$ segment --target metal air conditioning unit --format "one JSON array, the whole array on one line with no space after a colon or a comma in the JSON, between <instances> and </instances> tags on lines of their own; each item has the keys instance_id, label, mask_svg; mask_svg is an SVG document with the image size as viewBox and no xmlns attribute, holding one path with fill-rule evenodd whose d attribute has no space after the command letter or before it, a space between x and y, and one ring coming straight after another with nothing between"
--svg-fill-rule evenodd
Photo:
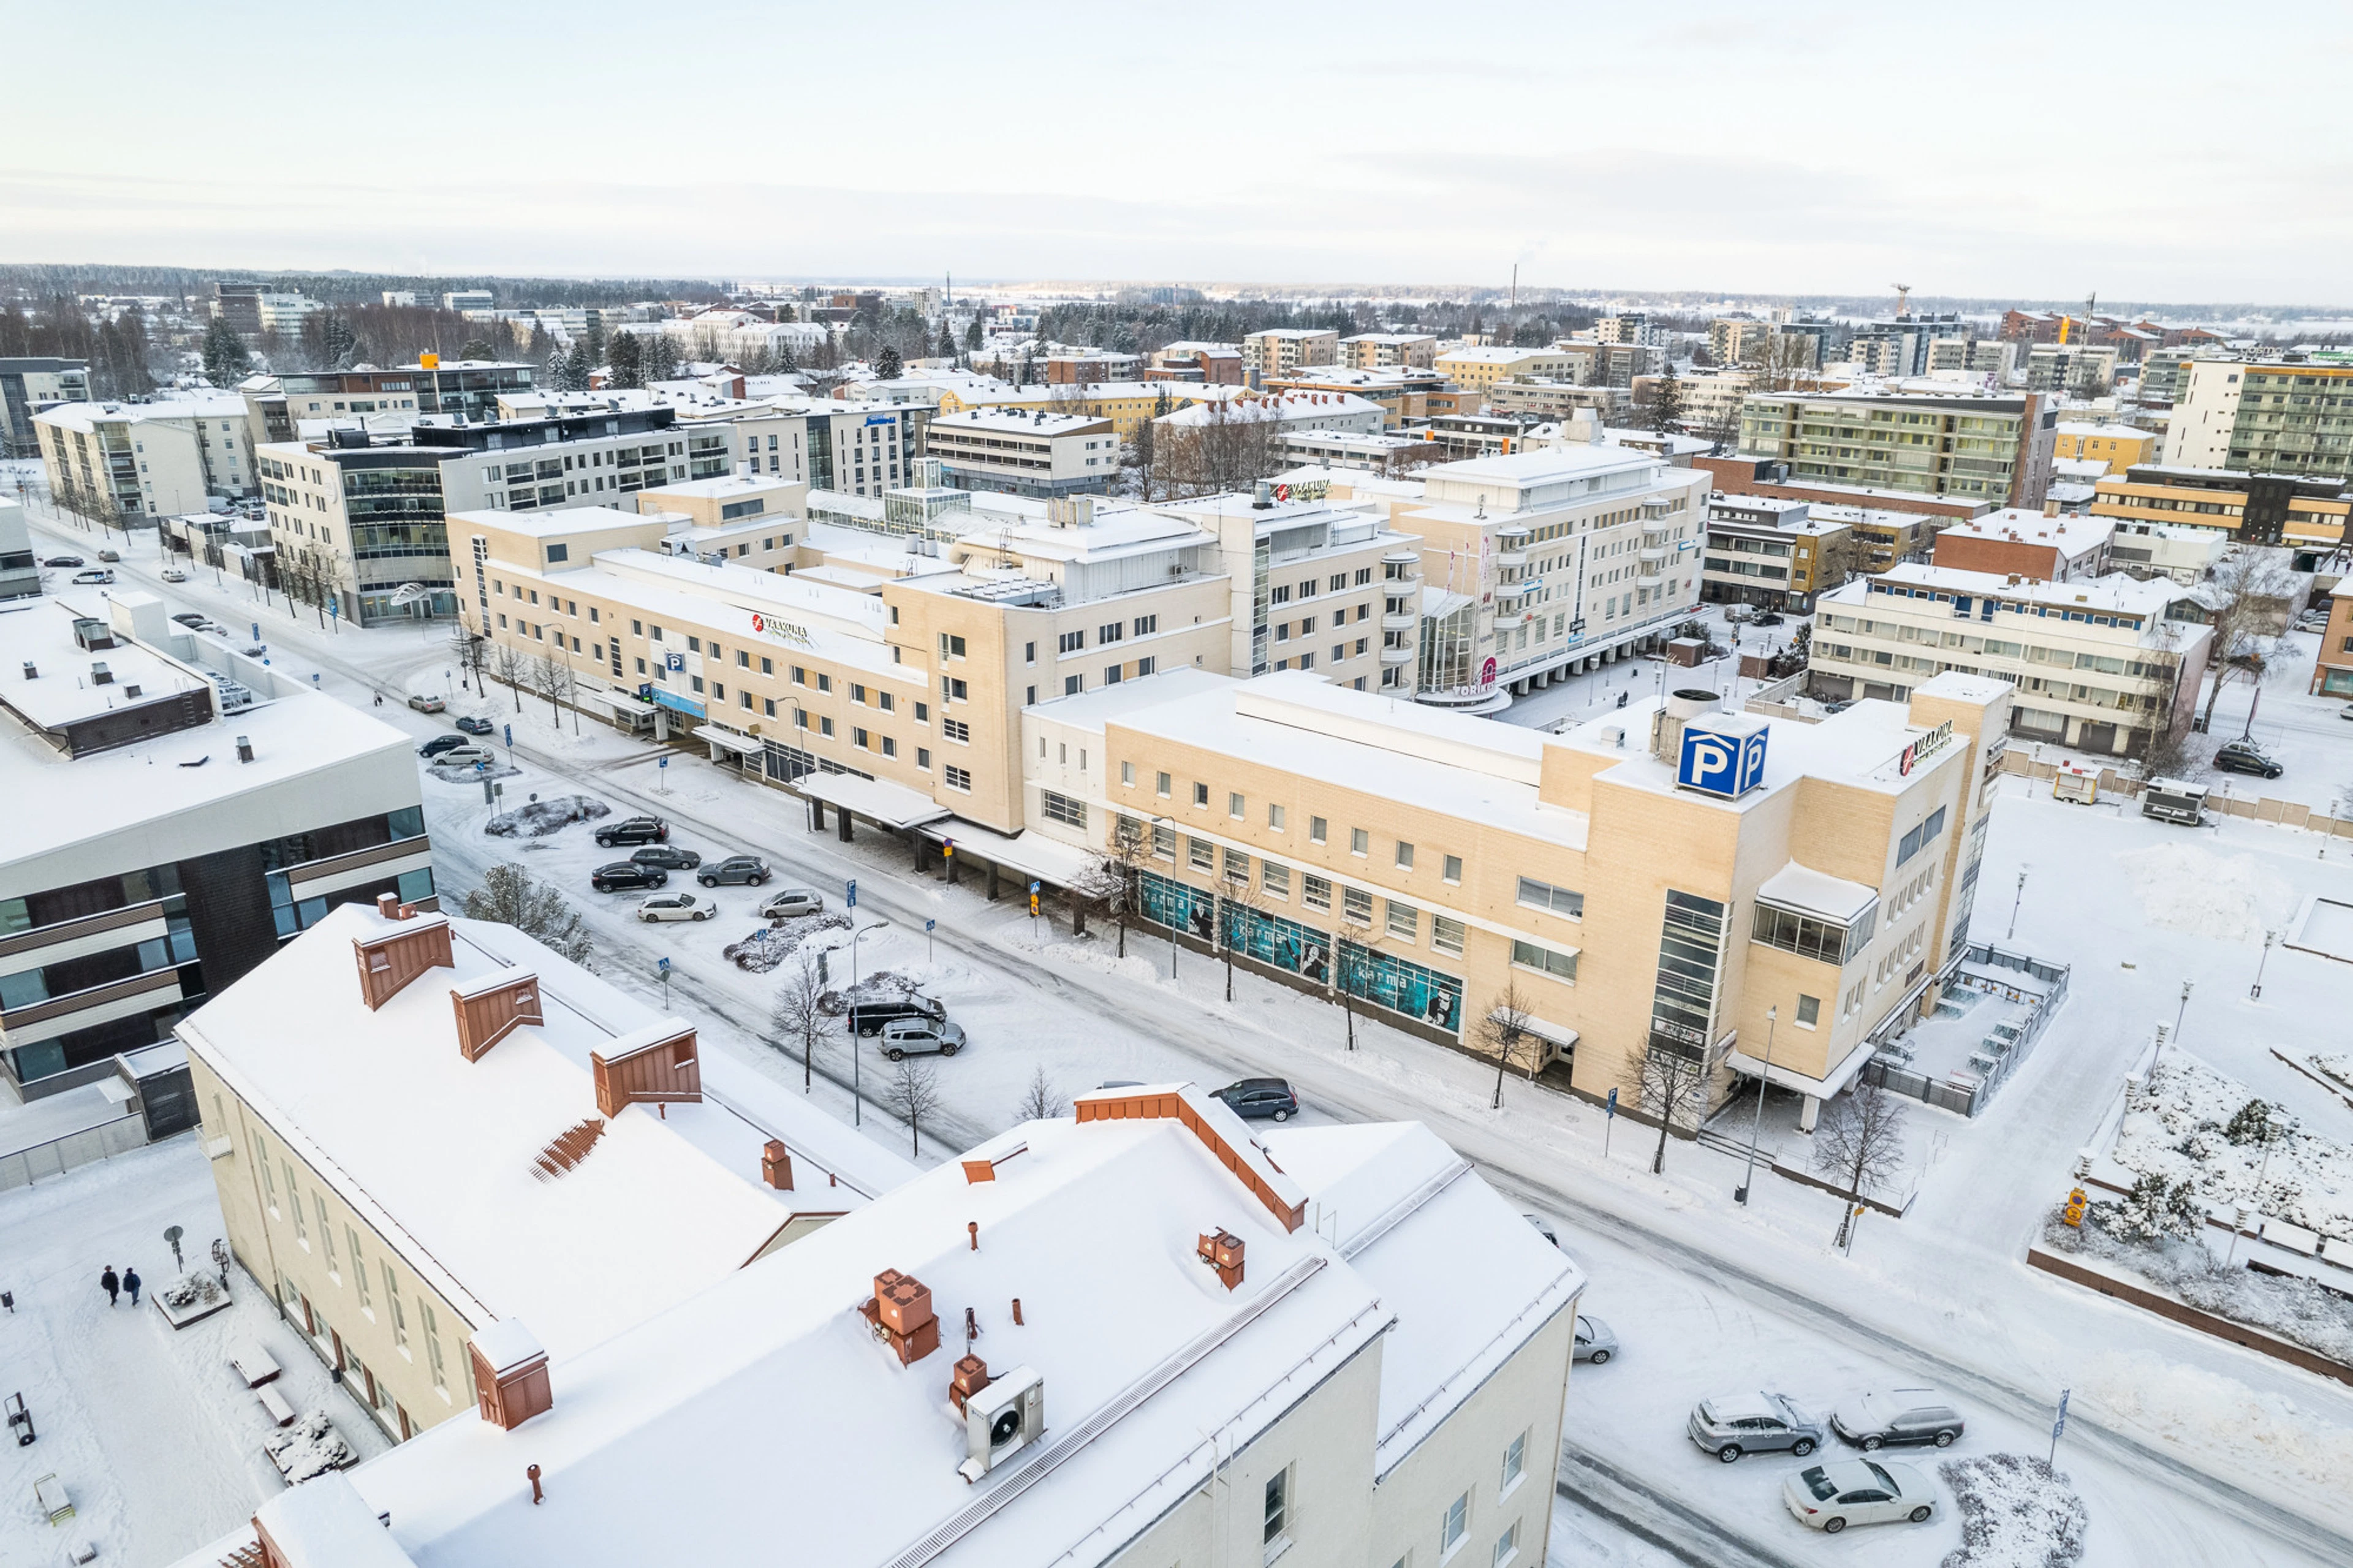
<instances>
[{"instance_id":1,"label":"metal air conditioning unit","mask_svg":"<svg viewBox=\"0 0 2353 1568\"><path fill-rule=\"evenodd\" d=\"M1042 1374L1025 1364L1008 1373L965 1400L965 1414L970 1457L958 1468L970 1484L1039 1439L1045 1430Z\"/></svg>"}]
</instances>

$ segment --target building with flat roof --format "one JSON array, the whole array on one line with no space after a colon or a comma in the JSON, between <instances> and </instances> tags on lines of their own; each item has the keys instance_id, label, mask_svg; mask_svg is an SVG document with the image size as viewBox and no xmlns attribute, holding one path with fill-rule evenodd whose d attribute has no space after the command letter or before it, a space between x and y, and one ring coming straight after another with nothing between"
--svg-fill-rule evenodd
<instances>
[{"instance_id":1,"label":"building with flat roof","mask_svg":"<svg viewBox=\"0 0 2353 1568\"><path fill-rule=\"evenodd\" d=\"M189 1008L266 961L284 940L323 919L333 907L388 891L429 908L436 894L414 749L401 731L283 678L234 644L178 626L153 595L78 589L0 618L0 794L18 819L0 852L0 1086L36 1098L105 1076L115 1054L157 1042Z\"/></svg>"},{"instance_id":2,"label":"building with flat roof","mask_svg":"<svg viewBox=\"0 0 2353 1568\"><path fill-rule=\"evenodd\" d=\"M52 499L58 508L119 526L143 525L153 518L206 510L208 500L238 499L257 492L258 480L245 402L236 395L200 391L142 402L82 402L56 405L33 416Z\"/></svg>"},{"instance_id":3,"label":"building with flat roof","mask_svg":"<svg viewBox=\"0 0 2353 1568\"><path fill-rule=\"evenodd\" d=\"M1435 360L1438 340L1435 334L1413 332L1379 332L1356 334L1338 340L1336 363L1353 369L1377 369L1402 366L1430 368Z\"/></svg>"},{"instance_id":4,"label":"building with flat roof","mask_svg":"<svg viewBox=\"0 0 2353 1568\"><path fill-rule=\"evenodd\" d=\"M2309 693L2353 698L2353 587L2341 583L2329 595L2328 611L2308 689Z\"/></svg>"},{"instance_id":5,"label":"building with flat roof","mask_svg":"<svg viewBox=\"0 0 2353 1568\"><path fill-rule=\"evenodd\" d=\"M1706 551L1703 563L1702 595L1706 601L1756 605L1778 611L1810 612L1817 594L1842 584L1862 557L1852 521L1812 516L1808 502L1712 494L1707 499Z\"/></svg>"},{"instance_id":6,"label":"building with flat roof","mask_svg":"<svg viewBox=\"0 0 2353 1568\"><path fill-rule=\"evenodd\" d=\"M2141 755L2156 732L2188 723L2209 657L2211 629L2167 618L2177 590L2168 580L2144 581L2124 574L2065 582L2036 581L2023 575L1908 563L1825 595L1816 608L1809 689L1818 699L1902 699L1946 671L1994 678L2016 689L2009 725L2015 738L2059 744L2100 756Z\"/></svg>"},{"instance_id":7,"label":"building with flat roof","mask_svg":"<svg viewBox=\"0 0 2353 1568\"><path fill-rule=\"evenodd\" d=\"M2040 393L1975 396L1962 387L1950 395L1911 392L1898 394L1860 389L1841 393L1755 394L1745 400L1738 448L1744 458L1774 459L1788 465L1785 479L1794 484L1828 483L2039 508L2050 481L2057 417L2049 397Z\"/></svg>"},{"instance_id":8,"label":"building with flat roof","mask_svg":"<svg viewBox=\"0 0 2353 1568\"><path fill-rule=\"evenodd\" d=\"M2292 356L2274 359L2196 359L2181 364L2163 459L2169 466L2346 479L2353 469L2353 364Z\"/></svg>"},{"instance_id":9,"label":"building with flat roof","mask_svg":"<svg viewBox=\"0 0 2353 1568\"><path fill-rule=\"evenodd\" d=\"M1577 367L1575 357L1556 347L1457 347L1436 355L1431 363L1434 369L1466 390L1483 392L1498 381L1570 379Z\"/></svg>"},{"instance_id":10,"label":"building with flat roof","mask_svg":"<svg viewBox=\"0 0 2353 1568\"><path fill-rule=\"evenodd\" d=\"M2007 509L1938 530L1931 558L1936 566L2001 574L2017 574L2034 580L2055 583L2105 575L2110 569L2111 521L2097 517L2053 515L2015 509Z\"/></svg>"},{"instance_id":11,"label":"building with flat roof","mask_svg":"<svg viewBox=\"0 0 2353 1568\"><path fill-rule=\"evenodd\" d=\"M2310 560L2340 547L2353 504L2343 482L2332 477L2263 473L2147 463L2096 480L2088 512L2121 523L2137 522L2212 530L2237 542L2288 546Z\"/></svg>"},{"instance_id":12,"label":"building with flat roof","mask_svg":"<svg viewBox=\"0 0 2353 1568\"><path fill-rule=\"evenodd\" d=\"M0 496L0 601L32 597L43 591L40 569L31 543L25 508L13 498Z\"/></svg>"},{"instance_id":13,"label":"building with flat roof","mask_svg":"<svg viewBox=\"0 0 2353 1568\"><path fill-rule=\"evenodd\" d=\"M40 441L33 422L36 416L58 404L86 402L90 395L88 361L48 356L0 357L0 457L21 458L40 456Z\"/></svg>"},{"instance_id":14,"label":"building with flat roof","mask_svg":"<svg viewBox=\"0 0 2353 1568\"><path fill-rule=\"evenodd\" d=\"M582 1353L560 1353L519 1313L475 1337L481 1421L451 1421L351 1471L324 1477L261 1504L250 1525L186 1561L194 1568L241 1550L266 1568L492 1568L535 1557L588 1567L755 1557L789 1515L799 1551L835 1568L1063 1562L1076 1568L1274 1559L1355 1568L1426 1551L1505 1563L1544 1559L1581 1273L1437 1138L1412 1123L1250 1131L1223 1103L1186 1084L1082 1094L1071 1117L1023 1123ZM694 1508L662 1501L677 1487L692 1490ZM548 1505L517 1482L529 1467Z\"/></svg>"},{"instance_id":15,"label":"building with flat roof","mask_svg":"<svg viewBox=\"0 0 2353 1568\"><path fill-rule=\"evenodd\" d=\"M390 897L339 908L180 1022L231 1252L387 1436L402 1441L477 1405L472 1342L502 1320L523 1317L551 1356L576 1355L855 1209L914 1171L789 1095L761 1094L740 1069L723 1097L688 1018L659 1015L514 928L417 910Z\"/></svg>"},{"instance_id":16,"label":"building with flat roof","mask_svg":"<svg viewBox=\"0 0 2353 1568\"><path fill-rule=\"evenodd\" d=\"M2100 462L2107 473L2122 474L2132 467L2155 460L2161 437L2156 432L2124 425L2079 423L2063 420L2055 426L2054 459Z\"/></svg>"},{"instance_id":17,"label":"building with flat roof","mask_svg":"<svg viewBox=\"0 0 2353 1568\"><path fill-rule=\"evenodd\" d=\"M1339 332L1334 329L1269 329L1246 335L1242 343L1244 366L1251 385L1264 385L1270 378L1314 366L1335 364L1338 359Z\"/></svg>"},{"instance_id":18,"label":"building with flat roof","mask_svg":"<svg viewBox=\"0 0 2353 1568\"><path fill-rule=\"evenodd\" d=\"M1041 499L1107 492L1119 476L1120 439L1112 420L1038 409L982 407L935 416L927 428L927 455L940 462L944 484L956 489L994 490Z\"/></svg>"}]
</instances>

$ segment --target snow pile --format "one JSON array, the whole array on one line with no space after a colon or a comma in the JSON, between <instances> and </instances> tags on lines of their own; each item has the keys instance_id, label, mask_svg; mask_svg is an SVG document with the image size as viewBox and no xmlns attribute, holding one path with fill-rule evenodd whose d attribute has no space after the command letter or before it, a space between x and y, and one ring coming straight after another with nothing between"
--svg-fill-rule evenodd
<instances>
[{"instance_id":1,"label":"snow pile","mask_svg":"<svg viewBox=\"0 0 2353 1568\"><path fill-rule=\"evenodd\" d=\"M491 816L482 829L490 836L538 837L552 834L573 823L592 821L610 815L610 807L586 795L569 795L532 801L519 808Z\"/></svg>"},{"instance_id":2,"label":"snow pile","mask_svg":"<svg viewBox=\"0 0 2353 1568\"><path fill-rule=\"evenodd\" d=\"M2266 930L2284 930L2298 900L2294 886L2251 854L2225 857L2195 843L2174 843L2119 855L2150 925L2212 942L2260 942Z\"/></svg>"},{"instance_id":3,"label":"snow pile","mask_svg":"<svg viewBox=\"0 0 2353 1568\"><path fill-rule=\"evenodd\" d=\"M500 779L519 776L521 770L512 765L492 764L486 770L480 771L471 763L447 763L437 760L429 764L427 771L434 777L446 783L458 784L470 784L484 778Z\"/></svg>"},{"instance_id":4,"label":"snow pile","mask_svg":"<svg viewBox=\"0 0 2353 1568\"><path fill-rule=\"evenodd\" d=\"M2324 1496L2353 1496L2353 1432L2278 1393L2254 1391L2239 1381L2154 1354L2107 1353L2093 1357L2077 1375L2075 1400L2098 1411L2107 1426L2138 1427L2193 1454L2212 1458L2228 1453L2252 1476L2295 1478Z\"/></svg>"},{"instance_id":5,"label":"snow pile","mask_svg":"<svg viewBox=\"0 0 2353 1568\"><path fill-rule=\"evenodd\" d=\"M2353 1149L2295 1127L2272 1143L2266 1168L2264 1142L2257 1136L2233 1142L2232 1125L2254 1098L2247 1087L2186 1052L2168 1051L2140 1090L2132 1091L2110 1154L2117 1163L2139 1174L2160 1174L2170 1180L2188 1180L2200 1200L2226 1217L2236 1205L2312 1230L2338 1242L2353 1242ZM2259 1173L2264 1180L2262 1194L2254 1192Z\"/></svg>"},{"instance_id":6,"label":"snow pile","mask_svg":"<svg viewBox=\"0 0 2353 1568\"><path fill-rule=\"evenodd\" d=\"M839 1016L853 1005L900 1002L920 994L920 986L913 979L885 969L862 977L854 986L827 993L823 1000L825 1010Z\"/></svg>"},{"instance_id":7,"label":"snow pile","mask_svg":"<svg viewBox=\"0 0 2353 1568\"><path fill-rule=\"evenodd\" d=\"M2306 1055L2305 1061L2316 1071L2335 1084L2348 1091L2353 1091L2353 1053L2316 1053Z\"/></svg>"},{"instance_id":8,"label":"snow pile","mask_svg":"<svg viewBox=\"0 0 2353 1568\"><path fill-rule=\"evenodd\" d=\"M849 929L851 921L846 914L828 911L809 915L786 918L723 948L722 955L750 973L771 973L809 939L826 931Z\"/></svg>"},{"instance_id":9,"label":"snow pile","mask_svg":"<svg viewBox=\"0 0 2353 1568\"><path fill-rule=\"evenodd\" d=\"M167 1284L154 1293L167 1305L179 1313L216 1306L227 1299L227 1291L216 1275L200 1270L192 1270Z\"/></svg>"},{"instance_id":10,"label":"snow pile","mask_svg":"<svg viewBox=\"0 0 2353 1568\"><path fill-rule=\"evenodd\" d=\"M2054 1212L2044 1229L2044 1244L2056 1252L2096 1259L2141 1278L2192 1307L2270 1332L2336 1361L2353 1366L2353 1301L2300 1276L2263 1274L2218 1262L2201 1241L2164 1238L2150 1244L2126 1240L2088 1224L2079 1228L2066 1226Z\"/></svg>"},{"instance_id":11,"label":"snow pile","mask_svg":"<svg viewBox=\"0 0 2353 1568\"><path fill-rule=\"evenodd\" d=\"M298 1417L291 1425L264 1439L264 1450L291 1485L353 1464L357 1457L323 1410L311 1410Z\"/></svg>"},{"instance_id":12,"label":"snow pile","mask_svg":"<svg viewBox=\"0 0 2353 1568\"><path fill-rule=\"evenodd\" d=\"M2015 1454L2000 1453L1943 1462L1938 1468L1962 1514L1962 1546L1944 1558L1939 1568L2061 1568L2083 1558L2089 1513L2064 1477L2043 1460Z\"/></svg>"}]
</instances>

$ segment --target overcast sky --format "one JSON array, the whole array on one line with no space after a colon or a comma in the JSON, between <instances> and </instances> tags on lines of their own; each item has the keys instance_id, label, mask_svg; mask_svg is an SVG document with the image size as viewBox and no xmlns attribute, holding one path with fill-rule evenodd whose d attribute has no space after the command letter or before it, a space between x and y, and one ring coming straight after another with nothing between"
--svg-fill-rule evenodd
<instances>
[{"instance_id":1,"label":"overcast sky","mask_svg":"<svg viewBox=\"0 0 2353 1568\"><path fill-rule=\"evenodd\" d=\"M1922 294L2316 304L2348 302L2353 142L2339 80L2353 63L2353 5L2308 4L1764 5L1244 4L649 5L643 4L157 5L9 6L6 137L0 139L0 260L496 273L930 277L1503 285L1598 289L1854 294L1905 281Z\"/></svg>"}]
</instances>

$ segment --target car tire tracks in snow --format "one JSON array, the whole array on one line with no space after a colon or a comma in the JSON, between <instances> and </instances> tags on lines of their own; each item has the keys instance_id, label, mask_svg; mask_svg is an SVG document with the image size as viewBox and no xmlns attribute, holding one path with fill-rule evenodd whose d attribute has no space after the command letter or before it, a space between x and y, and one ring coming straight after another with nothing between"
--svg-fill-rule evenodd
<instances>
[{"instance_id":1,"label":"car tire tracks in snow","mask_svg":"<svg viewBox=\"0 0 2353 1568\"><path fill-rule=\"evenodd\" d=\"M1723 1524L1636 1479L1586 1448L1564 1438L1556 1491L1650 1545L1694 1568L1806 1568L1797 1563L1725 1528Z\"/></svg>"}]
</instances>

